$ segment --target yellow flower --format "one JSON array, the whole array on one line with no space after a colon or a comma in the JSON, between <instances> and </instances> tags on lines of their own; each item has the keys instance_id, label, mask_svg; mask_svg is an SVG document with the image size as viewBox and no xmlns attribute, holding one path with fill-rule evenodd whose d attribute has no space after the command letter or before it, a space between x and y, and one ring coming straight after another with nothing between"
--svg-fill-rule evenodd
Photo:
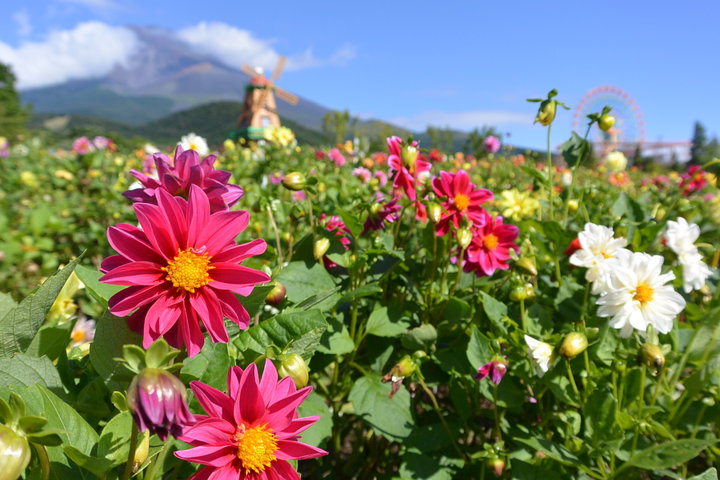
<instances>
[{"instance_id":1,"label":"yellow flower","mask_svg":"<svg viewBox=\"0 0 720 480\"><path fill-rule=\"evenodd\" d=\"M48 317L50 319L57 319L59 323L63 323L69 320L74 315L77 310L77 306L73 300L73 296L82 288L84 288L84 284L80 280L78 276L73 272L68 279L55 300L49 312Z\"/></svg>"},{"instance_id":2,"label":"yellow flower","mask_svg":"<svg viewBox=\"0 0 720 480\"><path fill-rule=\"evenodd\" d=\"M34 188L38 186L38 182L37 178L33 172L29 171L23 171L20 175L20 179L22 183L29 187Z\"/></svg>"},{"instance_id":3,"label":"yellow flower","mask_svg":"<svg viewBox=\"0 0 720 480\"><path fill-rule=\"evenodd\" d=\"M628 162L626 156L620 151L614 151L607 154L605 158L605 163L610 170L614 172L619 172L623 170L627 167Z\"/></svg>"},{"instance_id":4,"label":"yellow flower","mask_svg":"<svg viewBox=\"0 0 720 480\"><path fill-rule=\"evenodd\" d=\"M230 152L234 151L236 149L236 145L234 141L230 139L226 139L223 144L225 151Z\"/></svg>"},{"instance_id":5,"label":"yellow flower","mask_svg":"<svg viewBox=\"0 0 720 480\"><path fill-rule=\"evenodd\" d=\"M521 192L516 189L502 191L500 197L497 201L497 205L502 211L503 217L518 220L522 218L532 216L540 208L540 204L538 200L530 196L530 192Z\"/></svg>"},{"instance_id":6,"label":"yellow flower","mask_svg":"<svg viewBox=\"0 0 720 480\"><path fill-rule=\"evenodd\" d=\"M61 169L55 171L54 174L57 178L60 178L68 181L73 180L74 176L72 173L66 170Z\"/></svg>"}]
</instances>

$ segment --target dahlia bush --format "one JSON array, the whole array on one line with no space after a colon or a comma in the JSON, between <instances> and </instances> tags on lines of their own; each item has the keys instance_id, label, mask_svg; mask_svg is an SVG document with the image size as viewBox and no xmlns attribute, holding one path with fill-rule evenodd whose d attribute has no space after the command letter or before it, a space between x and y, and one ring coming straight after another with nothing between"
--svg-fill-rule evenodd
<instances>
[{"instance_id":1,"label":"dahlia bush","mask_svg":"<svg viewBox=\"0 0 720 480\"><path fill-rule=\"evenodd\" d=\"M595 153L587 139L575 134L555 152L520 152L498 137L485 138L479 159L467 152L441 152L422 139L389 137L379 151L365 151L361 141L318 147L298 145L287 132L253 144L226 141L218 151L193 134L162 150L109 137L71 139L57 144L36 139L10 139L0 181L0 357L0 467L0 479L189 479L198 480L330 478L347 479L717 479L720 378L718 263L720 256L718 166L633 165L632 152ZM555 91L538 101L537 129L548 129L564 113ZM588 131L596 128L600 115L589 116Z\"/></svg>"}]
</instances>

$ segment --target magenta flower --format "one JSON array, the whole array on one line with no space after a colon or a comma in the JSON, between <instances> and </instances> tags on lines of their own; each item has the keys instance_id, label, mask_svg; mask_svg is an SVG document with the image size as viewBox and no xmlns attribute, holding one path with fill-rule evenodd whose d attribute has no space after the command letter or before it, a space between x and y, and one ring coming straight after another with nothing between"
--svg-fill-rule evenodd
<instances>
[{"instance_id":1,"label":"magenta flower","mask_svg":"<svg viewBox=\"0 0 720 480\"><path fill-rule=\"evenodd\" d=\"M213 165L216 159L216 155L208 155L200 164L198 152L191 150L183 151L179 145L175 152L174 164L170 163L168 157L160 152L153 155L157 170L158 180L136 170L131 170L131 174L140 181L144 187L123 192L125 196L135 203L146 203L157 204L157 194L158 190L164 190L174 196L187 197L191 185L196 185L202 189L210 201L211 212L226 210L237 202L244 194L243 188L228 183L232 173L222 170L213 169Z\"/></svg>"},{"instance_id":2,"label":"magenta flower","mask_svg":"<svg viewBox=\"0 0 720 480\"><path fill-rule=\"evenodd\" d=\"M110 145L111 144L111 140L103 136L95 136L92 142L95 148L99 150L103 150L107 149Z\"/></svg>"},{"instance_id":3,"label":"magenta flower","mask_svg":"<svg viewBox=\"0 0 720 480\"><path fill-rule=\"evenodd\" d=\"M691 165L686 173L681 174L681 178L680 187L684 196L688 196L703 189L708 183L707 179L705 177L705 173L700 165Z\"/></svg>"},{"instance_id":4,"label":"magenta flower","mask_svg":"<svg viewBox=\"0 0 720 480\"><path fill-rule=\"evenodd\" d=\"M364 228L361 234L362 236L372 230L375 231L385 229L387 223L392 223L399 218L398 213L401 209L397 197L392 198L388 203L383 204L384 197L380 194L377 199L377 203L373 204L366 220L364 224Z\"/></svg>"},{"instance_id":5,"label":"magenta flower","mask_svg":"<svg viewBox=\"0 0 720 480\"><path fill-rule=\"evenodd\" d=\"M467 174L463 169L455 173L441 172L439 177L434 178L432 183L433 189L438 198L446 198L441 204L445 210L440 220L436 225L436 234L440 236L445 235L448 231L451 223L458 229L463 218L467 218L471 224L483 225L486 217L486 212L481 204L493 199L493 193L486 189L478 189L471 183Z\"/></svg>"},{"instance_id":6,"label":"magenta flower","mask_svg":"<svg viewBox=\"0 0 720 480\"><path fill-rule=\"evenodd\" d=\"M506 373L508 368L507 360L496 358L479 368L477 373L474 378L479 381L489 376L492 382L498 385Z\"/></svg>"},{"instance_id":7,"label":"magenta flower","mask_svg":"<svg viewBox=\"0 0 720 480\"><path fill-rule=\"evenodd\" d=\"M145 368L134 377L128 389L127 402L133 418L141 432L148 430L152 433L157 434L161 440L165 441L169 434L179 438L184 426L193 422L193 416L188 409L186 401L186 388L178 378L166 371L158 368Z\"/></svg>"},{"instance_id":8,"label":"magenta flower","mask_svg":"<svg viewBox=\"0 0 720 480\"><path fill-rule=\"evenodd\" d=\"M411 145L403 145L403 141L398 136L394 136L387 139L389 151L388 162L392 170L396 172L393 181L394 188L404 191L410 200L415 201L417 196L416 189L417 181L419 175L430 170L431 164L419 158L419 145L417 141L413 141Z\"/></svg>"},{"instance_id":9,"label":"magenta flower","mask_svg":"<svg viewBox=\"0 0 720 480\"><path fill-rule=\"evenodd\" d=\"M73 141L72 148L76 153L80 155L84 155L91 152L95 150L95 148L92 143L88 138L83 136L78 138Z\"/></svg>"},{"instance_id":10,"label":"magenta flower","mask_svg":"<svg viewBox=\"0 0 720 480\"><path fill-rule=\"evenodd\" d=\"M373 173L373 177L378 179L378 181L381 187L384 187L387 183L388 182L387 175L382 171L378 170Z\"/></svg>"},{"instance_id":11,"label":"magenta flower","mask_svg":"<svg viewBox=\"0 0 720 480\"><path fill-rule=\"evenodd\" d=\"M500 140L496 137L491 135L484 140L483 145L486 152L492 154L496 153L500 150L501 144Z\"/></svg>"},{"instance_id":12,"label":"magenta flower","mask_svg":"<svg viewBox=\"0 0 720 480\"><path fill-rule=\"evenodd\" d=\"M497 269L504 270L509 268L508 261L510 257L509 252L512 249L519 252L519 247L514 243L519 234L518 226L504 224L501 216L492 218L487 212L483 212L484 219L473 227L473 238L465 253L464 272L474 272L478 276L491 276Z\"/></svg>"},{"instance_id":13,"label":"magenta flower","mask_svg":"<svg viewBox=\"0 0 720 480\"><path fill-rule=\"evenodd\" d=\"M339 216L328 216L323 213L320 217L320 223L325 226L325 229L330 232L334 232L341 244L344 246L345 250L349 249L351 241L348 235L352 234L343 221Z\"/></svg>"},{"instance_id":14,"label":"magenta flower","mask_svg":"<svg viewBox=\"0 0 720 480\"><path fill-rule=\"evenodd\" d=\"M209 199L201 187L192 184L189 191L188 200L170 195L166 190L158 188L155 193L158 204L136 203L134 207L141 228L126 224L110 227L107 234L109 242L119 254L108 257L102 262L101 269L106 274L99 280L105 283L130 286L109 299L109 309L116 316L130 315L129 326L143 335L143 346L147 349L158 337L164 337L172 347L180 348L186 344L189 357L196 355L203 346L204 337L200 327L201 321L213 342L228 342L224 321L225 316L243 329L248 327L249 315L235 295L248 296L256 285L270 280L265 273L240 265L246 258L264 253L266 246L265 240L257 239L245 244L237 245L233 240L248 226L249 214L245 211L223 211L211 213Z\"/></svg>"},{"instance_id":15,"label":"magenta flower","mask_svg":"<svg viewBox=\"0 0 720 480\"><path fill-rule=\"evenodd\" d=\"M277 171L272 173L268 174L268 176L270 180L273 185L278 185L282 183L284 176L282 172Z\"/></svg>"},{"instance_id":16,"label":"magenta flower","mask_svg":"<svg viewBox=\"0 0 720 480\"><path fill-rule=\"evenodd\" d=\"M231 367L228 373L228 395L198 381L191 382L191 387L198 401L208 415L195 415L196 422L184 431L181 439L195 448L174 452L177 458L206 465L188 480L300 480L299 475L288 461L308 459L326 455L326 451L300 442L299 434L308 428L318 420L318 416L298 418L297 409L313 388L307 387L297 390L291 376L278 380L277 370L270 360L266 360L263 374L259 379L256 364L251 364L245 370L236 366Z\"/></svg>"},{"instance_id":17,"label":"magenta flower","mask_svg":"<svg viewBox=\"0 0 720 480\"><path fill-rule=\"evenodd\" d=\"M366 184L371 180L372 176L372 172L366 168L363 167L359 167L352 170L352 174L361 180L363 184Z\"/></svg>"},{"instance_id":18,"label":"magenta flower","mask_svg":"<svg viewBox=\"0 0 720 480\"><path fill-rule=\"evenodd\" d=\"M333 148L329 153L329 158L339 167L341 167L345 165L346 161L345 157L342 154L337 148Z\"/></svg>"}]
</instances>

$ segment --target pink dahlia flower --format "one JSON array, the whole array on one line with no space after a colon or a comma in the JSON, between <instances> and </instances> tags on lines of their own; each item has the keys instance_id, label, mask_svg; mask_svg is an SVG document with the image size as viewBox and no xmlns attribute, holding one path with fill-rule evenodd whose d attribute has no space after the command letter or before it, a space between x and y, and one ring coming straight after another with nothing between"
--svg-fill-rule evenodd
<instances>
[{"instance_id":1,"label":"pink dahlia flower","mask_svg":"<svg viewBox=\"0 0 720 480\"><path fill-rule=\"evenodd\" d=\"M431 166L430 163L419 158L419 145L417 141L413 141L410 145L403 145L403 141L398 136L394 136L387 139L389 151L388 162L391 168L395 173L393 184L394 188L404 191L410 200L415 201L417 196L416 189L417 180L419 174L429 171Z\"/></svg>"},{"instance_id":2,"label":"pink dahlia flower","mask_svg":"<svg viewBox=\"0 0 720 480\"><path fill-rule=\"evenodd\" d=\"M520 251L515 242L519 234L518 226L504 224L501 216L493 218L485 211L483 221L474 227L472 240L465 252L464 272L474 272L478 276L491 276L497 269L504 270L509 269L508 261L510 257L509 250Z\"/></svg>"},{"instance_id":3,"label":"pink dahlia flower","mask_svg":"<svg viewBox=\"0 0 720 480\"><path fill-rule=\"evenodd\" d=\"M375 231L383 229L386 227L386 223L392 223L399 218L398 212L401 210L397 197L393 197L388 203L381 203L385 200L381 194L377 197L377 203L373 204L366 220L364 224L364 228L361 235L365 235L371 230Z\"/></svg>"},{"instance_id":4,"label":"pink dahlia flower","mask_svg":"<svg viewBox=\"0 0 720 480\"><path fill-rule=\"evenodd\" d=\"M83 136L78 138L73 141L72 148L76 153L80 155L84 155L91 152L95 150L95 148L92 143L88 138Z\"/></svg>"},{"instance_id":5,"label":"pink dahlia flower","mask_svg":"<svg viewBox=\"0 0 720 480\"><path fill-rule=\"evenodd\" d=\"M474 378L479 381L487 377L490 377L491 381L497 385L499 384L506 373L508 368L508 364L506 360L497 358L489 362L479 368L477 373Z\"/></svg>"},{"instance_id":6,"label":"pink dahlia flower","mask_svg":"<svg viewBox=\"0 0 720 480\"><path fill-rule=\"evenodd\" d=\"M339 216L328 216L325 214L320 215L320 223L324 225L326 230L330 232L334 232L341 244L344 246L345 250L349 249L351 242L349 235L351 235L351 231L347 227L343 221Z\"/></svg>"},{"instance_id":7,"label":"pink dahlia flower","mask_svg":"<svg viewBox=\"0 0 720 480\"><path fill-rule=\"evenodd\" d=\"M473 224L483 226L486 216L486 212L481 204L493 199L493 193L486 189L477 189L470 181L466 172L461 170L456 173L441 172L439 177L434 178L432 183L433 189L438 198L446 198L441 204L445 211L440 220L436 225L436 234L440 236L445 235L448 231L451 222L458 229L464 216Z\"/></svg>"},{"instance_id":8,"label":"pink dahlia flower","mask_svg":"<svg viewBox=\"0 0 720 480\"><path fill-rule=\"evenodd\" d=\"M500 140L496 137L491 135L484 140L483 145L486 152L492 154L496 153L500 150L501 144Z\"/></svg>"},{"instance_id":9,"label":"pink dahlia flower","mask_svg":"<svg viewBox=\"0 0 720 480\"><path fill-rule=\"evenodd\" d=\"M158 190L164 190L175 196L187 197L191 185L196 185L201 188L209 199L212 212L226 210L237 202L244 194L243 189L237 185L227 184L232 174L227 171L214 169L213 165L216 159L216 155L209 155L200 162L198 153L193 150L183 151L182 147L178 146L175 153L174 162L171 164L167 156L161 153L157 153L153 155L157 170L158 180L136 170L131 170L131 174L141 182L144 187L123 192L125 196L135 203L146 203L157 204L157 194Z\"/></svg>"},{"instance_id":10,"label":"pink dahlia flower","mask_svg":"<svg viewBox=\"0 0 720 480\"><path fill-rule=\"evenodd\" d=\"M366 168L362 167L359 167L352 170L353 175L361 180L363 184L369 183L372 177L372 172Z\"/></svg>"},{"instance_id":11,"label":"pink dahlia flower","mask_svg":"<svg viewBox=\"0 0 720 480\"><path fill-rule=\"evenodd\" d=\"M148 430L156 435L164 442L170 434L177 437L181 434L184 426L193 423L193 416L188 409L186 398L186 388L178 378L163 369L155 368L145 368L134 377L128 389L127 401L129 409L134 420L141 432Z\"/></svg>"},{"instance_id":12,"label":"pink dahlia flower","mask_svg":"<svg viewBox=\"0 0 720 480\"><path fill-rule=\"evenodd\" d=\"M337 148L333 148L329 153L329 158L339 167L341 167L345 165L346 161L345 157L342 154Z\"/></svg>"},{"instance_id":13,"label":"pink dahlia flower","mask_svg":"<svg viewBox=\"0 0 720 480\"><path fill-rule=\"evenodd\" d=\"M231 367L228 374L228 395L199 381L191 381L191 387L198 401L208 415L195 415L196 422L185 430L180 438L195 448L174 452L177 458L206 465L188 480L287 480L299 480L300 476L287 460L303 460L326 455L327 451L299 442L299 434L318 420L318 416L298 418L297 408L311 392L312 386L297 390L291 376L278 380L277 370L270 360L266 360L261 378L254 363L245 369L235 366Z\"/></svg>"},{"instance_id":14,"label":"pink dahlia flower","mask_svg":"<svg viewBox=\"0 0 720 480\"><path fill-rule=\"evenodd\" d=\"M130 315L129 326L143 335L143 346L147 349L158 337L164 337L172 347L180 348L186 344L189 357L196 355L205 343L200 326L201 321L213 342L228 342L224 321L225 316L243 329L248 327L249 315L235 295L248 296L256 285L270 281L265 273L240 265L244 259L264 253L266 246L265 240L257 239L245 244L237 245L233 240L248 225L249 215L246 211L224 211L211 213L209 200L203 189L191 184L188 199L171 196L165 189L157 189L154 196L159 204L139 203L133 205L141 228L122 223L108 229L109 244L120 254L108 257L102 262L101 269L106 274L99 280L105 283L130 286L109 299L109 309L116 316Z\"/></svg>"}]
</instances>

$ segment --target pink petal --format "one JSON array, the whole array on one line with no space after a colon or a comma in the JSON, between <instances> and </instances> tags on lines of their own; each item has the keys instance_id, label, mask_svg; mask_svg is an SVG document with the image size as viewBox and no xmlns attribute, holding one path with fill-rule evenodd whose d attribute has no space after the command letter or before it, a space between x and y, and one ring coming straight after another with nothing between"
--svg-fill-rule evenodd
<instances>
[{"instance_id":1,"label":"pink petal","mask_svg":"<svg viewBox=\"0 0 720 480\"><path fill-rule=\"evenodd\" d=\"M212 288L225 290L236 291L241 287L269 282L270 278L266 273L243 266L229 263L213 263L212 264L213 268L210 272L211 280L209 284Z\"/></svg>"},{"instance_id":2,"label":"pink petal","mask_svg":"<svg viewBox=\"0 0 720 480\"><path fill-rule=\"evenodd\" d=\"M229 422L235 422L232 414L233 406L233 402L231 398L217 389L203 383L196 381L191 381L190 386L198 401L203 408L209 415L222 418Z\"/></svg>"},{"instance_id":3,"label":"pink petal","mask_svg":"<svg viewBox=\"0 0 720 480\"><path fill-rule=\"evenodd\" d=\"M141 286L131 286L117 293L110 298L108 303L111 313L118 316L125 316L137 308L146 304L165 294L167 288L162 284L158 284L145 287Z\"/></svg>"},{"instance_id":4,"label":"pink petal","mask_svg":"<svg viewBox=\"0 0 720 480\"><path fill-rule=\"evenodd\" d=\"M191 185L188 198L190 207L189 214L190 221L188 228L188 245L199 247L206 244L204 238L204 232L209 226L211 217L210 212L210 204L206 194L196 185Z\"/></svg>"},{"instance_id":5,"label":"pink petal","mask_svg":"<svg viewBox=\"0 0 720 480\"><path fill-rule=\"evenodd\" d=\"M295 439L299 434L307 429L320 419L320 416L313 416L309 417L306 417L294 419L281 431L277 433L280 438L285 439Z\"/></svg>"},{"instance_id":6,"label":"pink petal","mask_svg":"<svg viewBox=\"0 0 720 480\"><path fill-rule=\"evenodd\" d=\"M142 260L157 263L163 263L163 257L148 243L147 238L143 232L138 228L128 224L119 224L108 228L107 235L108 241L115 250L130 260L140 261Z\"/></svg>"},{"instance_id":7,"label":"pink petal","mask_svg":"<svg viewBox=\"0 0 720 480\"><path fill-rule=\"evenodd\" d=\"M234 294L225 290L213 290L221 304L223 313L225 316L238 325L241 329L245 329L249 327L250 316L244 307Z\"/></svg>"},{"instance_id":8,"label":"pink petal","mask_svg":"<svg viewBox=\"0 0 720 480\"><path fill-rule=\"evenodd\" d=\"M260 393L256 364L252 363L244 371L240 380L239 391L234 403L234 413L235 419L238 425L243 423L251 425L257 420L260 419L265 412L265 403Z\"/></svg>"},{"instance_id":9,"label":"pink petal","mask_svg":"<svg viewBox=\"0 0 720 480\"><path fill-rule=\"evenodd\" d=\"M236 451L237 447L234 445L221 445L219 446L202 446L196 447L186 450L176 451L175 455L179 458L193 462L218 468L226 465L232 462L236 457Z\"/></svg>"},{"instance_id":10,"label":"pink petal","mask_svg":"<svg viewBox=\"0 0 720 480\"><path fill-rule=\"evenodd\" d=\"M278 445L279 449L276 453L276 458L283 460L302 460L327 455L326 451L303 443L289 440L279 440Z\"/></svg>"},{"instance_id":11,"label":"pink petal","mask_svg":"<svg viewBox=\"0 0 720 480\"><path fill-rule=\"evenodd\" d=\"M156 251L162 254L165 259L173 259L177 254L179 247L173 235L168 229L167 220L156 205L140 203L133 205L139 222L148 239Z\"/></svg>"},{"instance_id":12,"label":"pink petal","mask_svg":"<svg viewBox=\"0 0 720 480\"><path fill-rule=\"evenodd\" d=\"M233 437L237 428L225 419L213 417L201 421L185 429L182 436L182 440L193 445L197 446L196 442L200 442L200 444L218 446L222 446L235 443Z\"/></svg>"},{"instance_id":13,"label":"pink petal","mask_svg":"<svg viewBox=\"0 0 720 480\"><path fill-rule=\"evenodd\" d=\"M242 367L236 366L232 366L228 371L228 376L227 380L229 397L233 398L237 398L242 377L243 371Z\"/></svg>"},{"instance_id":14,"label":"pink petal","mask_svg":"<svg viewBox=\"0 0 720 480\"><path fill-rule=\"evenodd\" d=\"M190 303L205 327L213 341L227 343L229 340L228 334L225 328L221 307L219 301L211 288L204 288L199 291L189 296Z\"/></svg>"},{"instance_id":15,"label":"pink petal","mask_svg":"<svg viewBox=\"0 0 720 480\"><path fill-rule=\"evenodd\" d=\"M261 255L266 251L267 245L264 239L255 239L253 241L243 244L233 246L225 249L221 252L213 256L213 262L224 263L239 263L245 259L254 256Z\"/></svg>"},{"instance_id":16,"label":"pink petal","mask_svg":"<svg viewBox=\"0 0 720 480\"><path fill-rule=\"evenodd\" d=\"M142 286L153 285L163 281L165 274L160 268L158 264L146 261L134 261L118 267L110 271L99 279L101 282L118 285L129 285Z\"/></svg>"},{"instance_id":17,"label":"pink petal","mask_svg":"<svg viewBox=\"0 0 720 480\"><path fill-rule=\"evenodd\" d=\"M234 241L235 237L244 231L249 221L249 214L245 211L221 211L211 215L209 220L200 233L195 244L197 246L206 245L211 254L221 251L226 246Z\"/></svg>"},{"instance_id":18,"label":"pink petal","mask_svg":"<svg viewBox=\"0 0 720 480\"><path fill-rule=\"evenodd\" d=\"M182 310L179 323L180 330L180 334L187 348L188 356L192 357L199 353L204 345L204 337L199 327L197 319L194 311L187 300L184 307Z\"/></svg>"},{"instance_id":19,"label":"pink petal","mask_svg":"<svg viewBox=\"0 0 720 480\"><path fill-rule=\"evenodd\" d=\"M265 404L268 404L273 397L278 381L278 374L275 366L271 360L266 359L261 379L259 385L259 389Z\"/></svg>"}]
</instances>

